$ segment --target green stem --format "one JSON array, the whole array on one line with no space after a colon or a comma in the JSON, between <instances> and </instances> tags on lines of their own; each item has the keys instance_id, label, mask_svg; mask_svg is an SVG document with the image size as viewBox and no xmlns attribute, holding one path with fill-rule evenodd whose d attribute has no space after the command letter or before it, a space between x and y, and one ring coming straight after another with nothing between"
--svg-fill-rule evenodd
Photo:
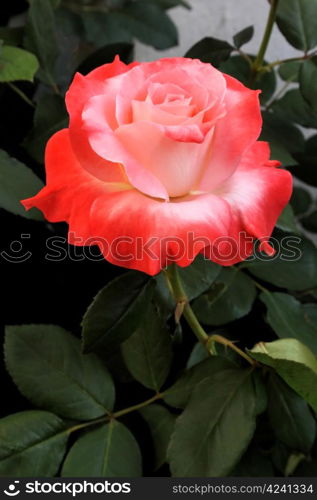
<instances>
[{"instance_id":1,"label":"green stem","mask_svg":"<svg viewBox=\"0 0 317 500\"><path fill-rule=\"evenodd\" d=\"M214 355L216 354L214 343L218 343L230 348L236 352L254 367L257 363L243 351L236 346L233 342L219 335L208 335L199 322L195 314L190 305L181 281L176 264L172 264L165 272L169 284L177 304L176 311L176 320L178 320L180 316L179 309L180 309L189 325L199 341L207 350L209 354Z\"/></svg>"},{"instance_id":2,"label":"green stem","mask_svg":"<svg viewBox=\"0 0 317 500\"><path fill-rule=\"evenodd\" d=\"M34 108L35 108L35 104L25 95L23 91L18 88L17 86L10 82L7 82L8 86L16 93L29 105Z\"/></svg>"},{"instance_id":3,"label":"green stem","mask_svg":"<svg viewBox=\"0 0 317 500\"><path fill-rule=\"evenodd\" d=\"M190 305L188 304L187 303L184 309L184 316L187 322L193 331L196 335L199 341L205 345L209 341L209 337L208 335L202 327L199 322ZM210 350L212 350L211 347Z\"/></svg>"},{"instance_id":4,"label":"green stem","mask_svg":"<svg viewBox=\"0 0 317 500\"><path fill-rule=\"evenodd\" d=\"M271 5L269 15L266 26L262 41L257 55L255 60L253 64L253 67L256 73L262 66L265 55L270 39L275 20L277 9L278 4L278 0L271 0Z\"/></svg>"},{"instance_id":5,"label":"green stem","mask_svg":"<svg viewBox=\"0 0 317 500\"><path fill-rule=\"evenodd\" d=\"M317 51L313 51L312 53L306 54L300 57L294 57L281 60L278 60L264 66L262 66L261 70L269 70L277 66L281 65L285 63L294 62L299 62L311 59L317 55Z\"/></svg>"},{"instance_id":6,"label":"green stem","mask_svg":"<svg viewBox=\"0 0 317 500\"><path fill-rule=\"evenodd\" d=\"M257 362L250 357L250 356L240 349L232 342L225 338L225 337L218 335L214 334L216 335L211 335L209 340L223 345L228 347L233 350L242 357L250 364L253 366L257 365Z\"/></svg>"},{"instance_id":7,"label":"green stem","mask_svg":"<svg viewBox=\"0 0 317 500\"><path fill-rule=\"evenodd\" d=\"M97 419L75 425L67 430L67 433L70 434L72 433L88 427L108 422L113 419L116 419L147 406L158 400L163 398L164 393L157 393L151 398L140 403L116 412L112 414L108 414L101 417Z\"/></svg>"},{"instance_id":8,"label":"green stem","mask_svg":"<svg viewBox=\"0 0 317 500\"><path fill-rule=\"evenodd\" d=\"M248 62L251 67L252 63L252 59L249 56L249 55L245 53L245 52L240 49L236 49L237 53L242 57Z\"/></svg>"},{"instance_id":9,"label":"green stem","mask_svg":"<svg viewBox=\"0 0 317 500\"><path fill-rule=\"evenodd\" d=\"M162 398L164 394L162 393L157 393L151 398L145 401L127 408L119 411L112 414L112 418L119 418L134 411L136 411L151 404L156 401Z\"/></svg>"},{"instance_id":10,"label":"green stem","mask_svg":"<svg viewBox=\"0 0 317 500\"><path fill-rule=\"evenodd\" d=\"M62 96L60 95L62 95L60 91L58 86L54 80L54 79L50 73L47 70L46 75L50 85L52 88L55 94Z\"/></svg>"},{"instance_id":11,"label":"green stem","mask_svg":"<svg viewBox=\"0 0 317 500\"><path fill-rule=\"evenodd\" d=\"M270 293L269 290L256 281L257 280L252 279L253 282L256 287L263 292L267 294Z\"/></svg>"},{"instance_id":12,"label":"green stem","mask_svg":"<svg viewBox=\"0 0 317 500\"><path fill-rule=\"evenodd\" d=\"M181 315L183 314L186 320L199 341L205 346L209 339L208 335L202 327L199 322L197 318L190 305L181 281L176 264L172 264L166 272L167 277L174 297L177 305L176 310L176 321L179 320ZM212 351L212 347L208 350Z\"/></svg>"},{"instance_id":13,"label":"green stem","mask_svg":"<svg viewBox=\"0 0 317 500\"><path fill-rule=\"evenodd\" d=\"M279 66L285 63L295 62L299 61L298 62L308 59L307 55L302 57L298 57L286 58L288 59L273 61L275 62L266 65L261 68L264 70L270 70L275 67L278 66Z\"/></svg>"},{"instance_id":14,"label":"green stem","mask_svg":"<svg viewBox=\"0 0 317 500\"><path fill-rule=\"evenodd\" d=\"M110 420L109 414L99 418L95 420L90 421L75 425L67 429L67 434L71 434L72 433L88 427L104 423Z\"/></svg>"}]
</instances>

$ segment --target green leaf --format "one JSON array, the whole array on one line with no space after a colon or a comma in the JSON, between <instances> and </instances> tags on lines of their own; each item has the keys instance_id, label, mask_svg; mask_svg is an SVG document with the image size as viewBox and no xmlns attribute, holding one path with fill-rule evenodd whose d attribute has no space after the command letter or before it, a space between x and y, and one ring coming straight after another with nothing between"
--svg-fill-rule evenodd
<instances>
[{"instance_id":1,"label":"green leaf","mask_svg":"<svg viewBox=\"0 0 317 500\"><path fill-rule=\"evenodd\" d=\"M113 11L109 13L95 12L84 13L82 17L86 32L87 39L99 46L107 45L111 43L124 42L130 42L133 37L137 38L142 42L152 46L159 50L163 50L172 47L178 43L178 37L176 27L162 8L152 2L145 2L141 0L137 0L127 4L124 8Z\"/></svg>"},{"instance_id":2,"label":"green leaf","mask_svg":"<svg viewBox=\"0 0 317 500\"><path fill-rule=\"evenodd\" d=\"M249 26L242 30L237 33L233 38L234 45L238 50L242 46L249 42L253 37L254 33L254 28L253 26Z\"/></svg>"},{"instance_id":3,"label":"green leaf","mask_svg":"<svg viewBox=\"0 0 317 500\"><path fill-rule=\"evenodd\" d=\"M264 378L263 374L259 371L255 371L253 374L253 379L256 397L256 415L259 415L265 412L267 408L268 402L268 396L265 383L264 382Z\"/></svg>"},{"instance_id":4,"label":"green leaf","mask_svg":"<svg viewBox=\"0 0 317 500\"><path fill-rule=\"evenodd\" d=\"M253 89L261 89L260 100L262 104L269 100L273 94L275 90L276 86L276 77L274 71L265 72L258 75L256 81L250 86L251 70L251 66L249 62L243 57L239 55L235 55L226 61L222 63L220 69L224 72L238 79L245 85ZM254 60L254 56L249 56L251 60Z\"/></svg>"},{"instance_id":5,"label":"green leaf","mask_svg":"<svg viewBox=\"0 0 317 500\"><path fill-rule=\"evenodd\" d=\"M39 60L41 69L41 73L39 74L46 83L54 85L55 64L58 56L58 48L53 7L51 0L30 0L30 7L28 11L27 20L25 28L25 35L24 44L26 48L35 54Z\"/></svg>"},{"instance_id":6,"label":"green leaf","mask_svg":"<svg viewBox=\"0 0 317 500\"><path fill-rule=\"evenodd\" d=\"M293 209L294 214L297 215L301 215L308 211L310 208L313 202L311 195L309 191L301 187L294 187L292 195L290 202Z\"/></svg>"},{"instance_id":7,"label":"green leaf","mask_svg":"<svg viewBox=\"0 0 317 500\"><path fill-rule=\"evenodd\" d=\"M67 127L68 119L63 97L56 95L46 95L41 98L37 105L34 117L34 124L33 128L28 135L23 144L31 157L40 163L44 163L44 153L47 142L54 133L63 128Z\"/></svg>"},{"instance_id":8,"label":"green leaf","mask_svg":"<svg viewBox=\"0 0 317 500\"><path fill-rule=\"evenodd\" d=\"M317 20L316 16L317 0L280 0L278 5L277 16L277 23L280 30L290 44L294 47L305 52L313 48L317 45Z\"/></svg>"},{"instance_id":9,"label":"green leaf","mask_svg":"<svg viewBox=\"0 0 317 500\"><path fill-rule=\"evenodd\" d=\"M292 207L289 203L283 210L277 221L276 226L277 227L284 231L293 233L297 234L299 233L296 221Z\"/></svg>"},{"instance_id":10,"label":"green leaf","mask_svg":"<svg viewBox=\"0 0 317 500\"><path fill-rule=\"evenodd\" d=\"M317 111L313 110L303 97L299 89L292 89L285 93L283 97L272 104L271 109L277 117L283 120L298 124L307 128L317 128ZM281 133L286 134L285 130Z\"/></svg>"},{"instance_id":11,"label":"green leaf","mask_svg":"<svg viewBox=\"0 0 317 500\"><path fill-rule=\"evenodd\" d=\"M204 258L202 255L198 255L192 264L185 268L179 267L178 270L186 295L189 300L193 300L207 290L208 290L220 273L222 269L221 265L216 264L208 259Z\"/></svg>"},{"instance_id":12,"label":"green leaf","mask_svg":"<svg viewBox=\"0 0 317 500\"><path fill-rule=\"evenodd\" d=\"M3 46L1 40L0 61L0 82L11 82L21 80L25 80L33 82L34 75L38 69L39 65L38 61L35 55L27 51L17 47L8 45Z\"/></svg>"},{"instance_id":13,"label":"green leaf","mask_svg":"<svg viewBox=\"0 0 317 500\"><path fill-rule=\"evenodd\" d=\"M3 477L52 477L56 474L65 453L68 435L63 421L53 414L43 411L26 411L4 417L0 421L0 475Z\"/></svg>"},{"instance_id":14,"label":"green leaf","mask_svg":"<svg viewBox=\"0 0 317 500\"><path fill-rule=\"evenodd\" d=\"M306 458L304 454L300 452L298 453L292 453L289 457L287 462L286 465L284 473L285 477L292 476L295 472L301 462Z\"/></svg>"},{"instance_id":15,"label":"green leaf","mask_svg":"<svg viewBox=\"0 0 317 500\"><path fill-rule=\"evenodd\" d=\"M268 413L270 421L276 437L291 449L308 453L312 447L316 436L316 423L311 412L308 407L305 401L301 398L278 377L272 373L268 383L269 393L269 398Z\"/></svg>"},{"instance_id":16,"label":"green leaf","mask_svg":"<svg viewBox=\"0 0 317 500\"><path fill-rule=\"evenodd\" d=\"M148 388L158 392L168 376L173 357L171 339L164 318L161 319L158 312L152 304L142 318L142 322L133 334L121 345L123 357L128 369L135 379Z\"/></svg>"},{"instance_id":17,"label":"green leaf","mask_svg":"<svg viewBox=\"0 0 317 500\"><path fill-rule=\"evenodd\" d=\"M231 477L246 477L250 478L257 477L274 477L274 470L271 462L265 451L263 452L256 447L250 447L247 451L242 458L240 462L231 474L230 473Z\"/></svg>"},{"instance_id":18,"label":"green leaf","mask_svg":"<svg viewBox=\"0 0 317 500\"><path fill-rule=\"evenodd\" d=\"M316 412L317 410L317 359L307 347L295 339L282 339L268 343L261 342L248 352L254 358L264 364L274 368L284 381L309 403Z\"/></svg>"},{"instance_id":19,"label":"green leaf","mask_svg":"<svg viewBox=\"0 0 317 500\"><path fill-rule=\"evenodd\" d=\"M154 301L161 312L162 317L168 318L174 311L176 306L175 301L169 288L167 284L166 276L165 276L164 272L160 272L159 274L154 277L156 285L154 292Z\"/></svg>"},{"instance_id":20,"label":"green leaf","mask_svg":"<svg viewBox=\"0 0 317 500\"><path fill-rule=\"evenodd\" d=\"M133 378L127 368L122 355L120 346L111 357L105 360L106 365L113 378L120 383L124 383L124 384L133 382Z\"/></svg>"},{"instance_id":21,"label":"green leaf","mask_svg":"<svg viewBox=\"0 0 317 500\"><path fill-rule=\"evenodd\" d=\"M159 6L165 9L169 9L177 6L181 6L186 8L186 9L190 10L191 8L190 4L187 1L183 0L151 0L153 2L159 4ZM147 2L150 0L142 0L142 1Z\"/></svg>"},{"instance_id":22,"label":"green leaf","mask_svg":"<svg viewBox=\"0 0 317 500\"><path fill-rule=\"evenodd\" d=\"M275 467L281 472L284 477L287 477L294 474L296 469L296 476L303 477L297 472L298 465L306 459L305 455L301 452L292 452L291 449L286 446L281 442L277 441L273 448L272 458Z\"/></svg>"},{"instance_id":23,"label":"green leaf","mask_svg":"<svg viewBox=\"0 0 317 500\"><path fill-rule=\"evenodd\" d=\"M89 43L93 43L98 49L111 44L124 43L131 43L133 38L132 34L126 25L122 23L120 15L116 12L103 13L103 12L93 12L85 12L81 14L82 21L85 33L85 37Z\"/></svg>"},{"instance_id":24,"label":"green leaf","mask_svg":"<svg viewBox=\"0 0 317 500\"><path fill-rule=\"evenodd\" d=\"M162 406L157 404L153 404L143 408L140 411L141 416L143 417L147 424L151 433L154 447L154 465L156 470L162 466L167 460L167 450L175 424L175 416L171 414L169 410Z\"/></svg>"},{"instance_id":25,"label":"green leaf","mask_svg":"<svg viewBox=\"0 0 317 500\"><path fill-rule=\"evenodd\" d=\"M199 320L204 324L217 326L222 325L240 318L246 315L251 311L256 295L256 290L255 286L250 278L236 268L224 268L219 276L214 283L209 292L196 299L193 304L193 308Z\"/></svg>"},{"instance_id":26,"label":"green leaf","mask_svg":"<svg viewBox=\"0 0 317 500\"><path fill-rule=\"evenodd\" d=\"M123 424L111 419L109 423L86 433L77 440L70 450L65 460L62 471L62 477L137 477L142 475L142 467L140 450L135 439L129 430Z\"/></svg>"},{"instance_id":27,"label":"green leaf","mask_svg":"<svg viewBox=\"0 0 317 500\"><path fill-rule=\"evenodd\" d=\"M185 371L177 381L168 389L164 393L164 401L170 406L178 408L185 408L193 391L198 384L200 382L206 378L213 378L219 371L228 370L232 370L235 366L231 361L219 356L213 356L197 364Z\"/></svg>"},{"instance_id":28,"label":"green leaf","mask_svg":"<svg viewBox=\"0 0 317 500\"><path fill-rule=\"evenodd\" d=\"M285 288L292 290L305 290L316 287L317 283L317 251L314 245L308 240L302 237L293 236L287 237L284 236L276 237L270 241L277 252L273 257L267 257L263 254L258 258L252 261L246 262L248 269L253 275L278 287Z\"/></svg>"},{"instance_id":29,"label":"green leaf","mask_svg":"<svg viewBox=\"0 0 317 500\"><path fill-rule=\"evenodd\" d=\"M141 0L136 0L129 4L118 14L120 23L135 37L143 43L150 45L159 50L165 50L178 44L178 37L177 30L174 24L165 12L154 3L139 1Z\"/></svg>"},{"instance_id":30,"label":"green leaf","mask_svg":"<svg viewBox=\"0 0 317 500\"><path fill-rule=\"evenodd\" d=\"M43 220L42 213L35 208L27 212L19 201L35 195L43 186L42 181L27 167L22 163L11 157L4 151L0 149L0 207L17 215L19 215L29 219L39 220Z\"/></svg>"},{"instance_id":31,"label":"green leaf","mask_svg":"<svg viewBox=\"0 0 317 500\"><path fill-rule=\"evenodd\" d=\"M102 349L104 353L110 355L121 343L132 335L142 322L144 313L151 300L155 285L155 281L140 273L132 271L120 276L111 282L99 292L85 314L82 322L83 346L85 352Z\"/></svg>"},{"instance_id":32,"label":"green leaf","mask_svg":"<svg viewBox=\"0 0 317 500\"><path fill-rule=\"evenodd\" d=\"M260 295L260 299L267 307L267 321L280 338L293 338L297 339L306 345L317 355L317 324L312 316L314 309L317 314L317 305L313 304L307 304L303 305L296 299L292 296L284 293L273 293L267 292ZM307 306L311 308L309 310Z\"/></svg>"},{"instance_id":33,"label":"green leaf","mask_svg":"<svg viewBox=\"0 0 317 500\"><path fill-rule=\"evenodd\" d=\"M315 210L310 214L303 218L301 218L301 222L305 229L312 232L317 232L317 211Z\"/></svg>"},{"instance_id":34,"label":"green leaf","mask_svg":"<svg viewBox=\"0 0 317 500\"><path fill-rule=\"evenodd\" d=\"M228 43L228 42L210 37L206 37L201 40L189 49L185 55L185 57L195 59L200 59L202 62L209 63L216 67L219 67L220 63L228 59L234 47Z\"/></svg>"},{"instance_id":35,"label":"green leaf","mask_svg":"<svg viewBox=\"0 0 317 500\"><path fill-rule=\"evenodd\" d=\"M256 404L255 392L251 376L252 369L245 370L227 370L219 371L212 377L207 378L197 385L187 406L181 416L177 419L168 454L171 469L173 477L221 477L229 473L239 460L242 454L247 447L254 433L256 416L255 412Z\"/></svg>"},{"instance_id":36,"label":"green leaf","mask_svg":"<svg viewBox=\"0 0 317 500\"><path fill-rule=\"evenodd\" d=\"M304 311L305 309L306 321L310 323L314 322L314 326L317 326L317 304L315 303L306 303L303 305Z\"/></svg>"},{"instance_id":37,"label":"green leaf","mask_svg":"<svg viewBox=\"0 0 317 500\"><path fill-rule=\"evenodd\" d=\"M188 359L186 366L187 370L206 359L208 359L209 355L205 347L201 342L197 342L194 346L194 347Z\"/></svg>"},{"instance_id":38,"label":"green leaf","mask_svg":"<svg viewBox=\"0 0 317 500\"><path fill-rule=\"evenodd\" d=\"M298 82L299 80L299 74L302 63L301 61L289 61L291 62L286 62L280 65L278 71L279 75L282 79L282 80L290 82Z\"/></svg>"},{"instance_id":39,"label":"green leaf","mask_svg":"<svg viewBox=\"0 0 317 500\"><path fill-rule=\"evenodd\" d=\"M284 166L290 165L294 165L296 162L293 156L293 154L304 150L305 144L304 137L301 131L289 121L287 121L287 117L280 116L269 112L262 112L263 122L263 126L260 138L261 140L269 142L271 150L271 158L277 160L281 161Z\"/></svg>"},{"instance_id":40,"label":"green leaf","mask_svg":"<svg viewBox=\"0 0 317 500\"><path fill-rule=\"evenodd\" d=\"M317 111L317 94L316 90L317 72L317 56L307 60L302 64L300 74L300 90L304 98L316 113Z\"/></svg>"},{"instance_id":41,"label":"green leaf","mask_svg":"<svg viewBox=\"0 0 317 500\"><path fill-rule=\"evenodd\" d=\"M21 392L37 406L53 411L66 418L82 420L97 418L112 410L114 401L114 387L111 377L101 361L94 354L85 356L81 353L80 342L68 332L60 327L49 325L24 325L6 327L5 350L6 367Z\"/></svg>"},{"instance_id":42,"label":"green leaf","mask_svg":"<svg viewBox=\"0 0 317 500\"><path fill-rule=\"evenodd\" d=\"M35 55L20 48L6 45L1 48L0 57L0 82L11 82L21 80L33 81L35 73L36 73L39 67L38 61Z\"/></svg>"}]
</instances>

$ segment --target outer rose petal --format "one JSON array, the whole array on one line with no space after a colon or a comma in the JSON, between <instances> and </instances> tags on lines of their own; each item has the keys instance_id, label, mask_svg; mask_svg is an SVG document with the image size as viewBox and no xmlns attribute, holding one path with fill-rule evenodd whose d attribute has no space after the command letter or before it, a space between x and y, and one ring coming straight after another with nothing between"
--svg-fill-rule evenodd
<instances>
[{"instance_id":1,"label":"outer rose petal","mask_svg":"<svg viewBox=\"0 0 317 500\"><path fill-rule=\"evenodd\" d=\"M157 273L172 261L176 261L181 266L188 266L203 247L210 245L215 239L227 235L231 225L231 215L228 203L220 198L211 194L190 197L180 202L164 202L150 198L122 183L106 183L97 179L82 168L73 153L67 128L55 134L49 141L46 152L46 163L48 183L35 197L23 201L23 205L28 209L35 206L43 211L46 218L51 222L66 221L69 225L69 242L77 246L98 244L103 252L106 259L113 263L121 266L140 270L152 275Z\"/></svg>"},{"instance_id":2,"label":"outer rose petal","mask_svg":"<svg viewBox=\"0 0 317 500\"><path fill-rule=\"evenodd\" d=\"M227 75L224 75L227 82L227 91L225 95L226 113L223 118L219 119L216 124L212 145L212 153L208 166L205 171L197 188L204 191L209 191L216 188L233 173L239 164L243 155L247 150L257 139L261 131L262 121L258 97L259 91L254 91L247 88L235 79Z\"/></svg>"},{"instance_id":3,"label":"outer rose petal","mask_svg":"<svg viewBox=\"0 0 317 500\"><path fill-rule=\"evenodd\" d=\"M107 192L129 189L132 188L125 183L125 177L122 170L120 182L106 183L96 178L83 169L74 155L70 141L68 128L55 133L47 144L45 155L46 175L46 185L36 196L22 201L22 203L26 209L37 207L43 212L47 220L54 222L66 221L69 225L69 241L74 244L80 246L85 244L85 240L91 236L89 224L89 214L91 206L97 197Z\"/></svg>"},{"instance_id":4,"label":"outer rose petal","mask_svg":"<svg viewBox=\"0 0 317 500\"><path fill-rule=\"evenodd\" d=\"M107 260L121 266L140 270L152 275L158 273L161 268L174 261L181 266L188 266L200 251L214 261L224 265L231 265L244 259L253 252L253 238L269 237L280 212L289 199L291 191L291 177L288 172L274 168L268 160L268 149L266 143L256 143L247 153L236 172L217 194L207 194L183 198L176 202L164 202L150 198L124 184L124 175L121 183L106 183L96 178L83 169L74 155L67 130L63 130L54 135L48 144L46 152L47 186L36 196L23 202L25 208L38 207L43 211L47 219L53 222L64 221L69 222L69 242L78 245L98 244Z\"/></svg>"},{"instance_id":5,"label":"outer rose petal","mask_svg":"<svg viewBox=\"0 0 317 500\"><path fill-rule=\"evenodd\" d=\"M101 196L94 202L91 212L91 230L96 242L100 239L99 246L105 258L113 264L142 271L152 275L159 273L161 269L174 262L183 267L188 266L202 249L228 234L231 224L231 212L227 203L219 197L209 194L192 197L179 202L165 202L152 199L135 190Z\"/></svg>"},{"instance_id":6,"label":"outer rose petal","mask_svg":"<svg viewBox=\"0 0 317 500\"><path fill-rule=\"evenodd\" d=\"M266 142L256 142L245 155L236 171L217 193L230 204L232 211L236 218L236 232L240 234L240 242L246 241L245 238L251 237L262 240L261 249L270 254L274 251L267 242L283 209L290 199L292 191L292 177L290 173L282 169L276 168L278 162L273 162L269 160L270 149ZM222 265L232 265L252 254L252 248L249 244L249 250L244 257L241 253L237 256L233 255L227 262L221 261ZM213 260L218 261L211 247L204 253ZM242 247L240 243L240 253ZM248 248L246 244L243 248Z\"/></svg>"},{"instance_id":7,"label":"outer rose petal","mask_svg":"<svg viewBox=\"0 0 317 500\"><path fill-rule=\"evenodd\" d=\"M112 63L104 65L92 71L85 77L78 73L76 74L72 83L66 94L66 104L68 112L70 116L70 136L73 148L83 167L97 177L107 181L115 179L118 172L118 166L114 163L106 160L97 155L92 149L87 138L87 134L82 127L82 120L81 116L83 108L89 98L95 95L104 94L106 89L106 83L108 79L124 73L138 64L136 63L126 65L117 58Z\"/></svg>"}]
</instances>

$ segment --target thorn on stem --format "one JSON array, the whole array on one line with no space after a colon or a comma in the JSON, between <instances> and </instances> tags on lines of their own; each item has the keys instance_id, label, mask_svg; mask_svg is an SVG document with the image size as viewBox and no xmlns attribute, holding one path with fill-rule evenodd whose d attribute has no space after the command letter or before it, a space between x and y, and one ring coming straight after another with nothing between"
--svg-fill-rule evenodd
<instances>
[{"instance_id":1,"label":"thorn on stem","mask_svg":"<svg viewBox=\"0 0 317 500\"><path fill-rule=\"evenodd\" d=\"M185 299L179 299L176 306L174 315L176 324L178 324L180 321L182 314L183 316L184 309L187 303L187 300Z\"/></svg>"}]
</instances>

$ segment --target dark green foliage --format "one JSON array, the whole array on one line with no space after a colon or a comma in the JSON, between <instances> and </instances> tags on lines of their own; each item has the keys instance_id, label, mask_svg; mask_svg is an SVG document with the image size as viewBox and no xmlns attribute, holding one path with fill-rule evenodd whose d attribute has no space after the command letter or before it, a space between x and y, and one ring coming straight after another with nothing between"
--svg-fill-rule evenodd
<instances>
[{"instance_id":1,"label":"dark green foliage","mask_svg":"<svg viewBox=\"0 0 317 500\"><path fill-rule=\"evenodd\" d=\"M196 44L186 53L185 57L195 59L199 59L203 62L211 63L213 66L218 67L222 61L224 61L228 59L231 53L234 48L227 42L222 40L216 39L209 37L203 39Z\"/></svg>"},{"instance_id":2,"label":"dark green foliage","mask_svg":"<svg viewBox=\"0 0 317 500\"><path fill-rule=\"evenodd\" d=\"M32 196L43 187L45 144L55 132L69 125L63 97L76 71L86 75L100 65L111 63L117 54L125 64L133 62L135 40L161 50L175 46L179 38L168 9L195 6L183 0L29 0L23 27L0 26L0 98L3 111L0 158L0 208L10 236L0 249L4 261L11 242L17 243L20 234L32 234L32 263L10 265L2 310L7 323L4 347L4 393L0 426L0 477L127 477L140 476L209 477L230 475L236 477L317 476L316 420L317 400L317 210L315 189L317 185L317 14L317 0L278 0L277 25L284 37L299 53L287 61L258 60L257 54L246 53L244 47L254 36L254 26L246 27L227 40L214 38L212 19L209 34L188 50L185 57L197 58L238 79L246 87L260 91L263 125L260 139L270 143L272 159L279 161L298 179L290 201L278 218L271 242L277 253L270 258L257 250L246 262L225 268L198 255L190 267L178 269L184 295L177 305L164 270L153 278L136 271L122 272L104 262L72 262L72 257L50 269L47 260L33 266L44 252L43 241L53 235L63 239L66 227L43 222L43 216L35 208L26 213L19 200ZM198 343L183 316L188 303L212 340Z\"/></svg>"}]
</instances>

